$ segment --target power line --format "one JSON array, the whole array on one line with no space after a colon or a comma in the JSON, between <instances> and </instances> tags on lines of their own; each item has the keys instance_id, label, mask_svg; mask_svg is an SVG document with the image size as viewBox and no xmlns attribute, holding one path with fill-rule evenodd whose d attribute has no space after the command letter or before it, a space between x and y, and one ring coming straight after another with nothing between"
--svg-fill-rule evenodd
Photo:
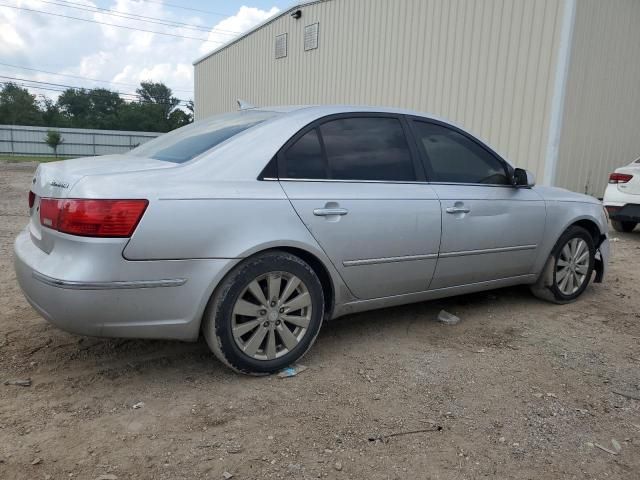
<instances>
[{"instance_id":1,"label":"power line","mask_svg":"<svg viewBox=\"0 0 640 480\"><path fill-rule=\"evenodd\" d=\"M80 87L64 84L34 80L23 78L1 75L0 74L0 78L19 81L28 82L45 85L68 88L77 89L82 89L85 87ZM115 91L112 93L116 93L120 95L127 96L140 96L137 94Z\"/></svg>"},{"instance_id":2,"label":"power line","mask_svg":"<svg viewBox=\"0 0 640 480\"><path fill-rule=\"evenodd\" d=\"M33 83L46 86L46 89L50 89L53 91L60 91L62 92L68 89L80 90L84 88L75 86L50 82L39 81L23 78L0 75L0 79L8 79L9 81L0 80L3 83L14 83L15 81ZM123 97L134 97L132 99L139 99L143 98L141 94L112 91L111 92ZM186 105L188 101L180 99L177 99L180 104ZM23 84L21 85L35 88L39 88L41 87Z\"/></svg>"},{"instance_id":3,"label":"power line","mask_svg":"<svg viewBox=\"0 0 640 480\"><path fill-rule=\"evenodd\" d=\"M64 3L59 3L54 1L44 0L40 0L40 2L90 12L133 20L162 25L207 32L213 31L222 35L236 36L242 32L211 28L189 24L181 22L131 13L123 12L119 12L115 10L93 6L65 0L59 0Z\"/></svg>"},{"instance_id":4,"label":"power line","mask_svg":"<svg viewBox=\"0 0 640 480\"><path fill-rule=\"evenodd\" d=\"M28 84L10 81L4 81L0 80L0 85L14 85L35 90L41 90L62 93L66 91L66 89L28 85ZM150 104L163 105L172 105L171 103L161 102L151 102L144 100L138 99L138 103ZM102 95L94 91L92 95L106 97L106 95ZM182 106L184 107L188 106L188 103L180 103L176 106ZM129 99L125 98L124 100L134 101L133 99ZM43 97L45 96L41 94L37 94Z\"/></svg>"},{"instance_id":5,"label":"power line","mask_svg":"<svg viewBox=\"0 0 640 480\"><path fill-rule=\"evenodd\" d=\"M167 33L131 27L93 20L48 12L28 8L9 5L4 4L0 4L0 7L13 8L13 9L27 11L42 14L81 21L98 24L116 27L129 30L138 31L173 37L202 41L202 42L211 43L222 44L227 42L221 41L217 41L200 38Z\"/></svg>"},{"instance_id":6,"label":"power line","mask_svg":"<svg viewBox=\"0 0 640 480\"><path fill-rule=\"evenodd\" d=\"M0 76L0 78L6 78L11 79L8 81L4 80L0 80L0 83L8 84L12 83L20 85L24 87L54 91L59 92L64 92L70 89L73 90L88 90L86 89L58 84L50 84L46 82L41 82L25 79L13 79L10 77ZM144 100L144 98L141 94L126 93L114 91L108 91L112 93L122 97L126 100L137 101ZM109 94L95 91L93 88L89 90L93 95L105 97L111 96ZM189 104L189 102L181 99L177 99L179 105L185 106ZM19 80L23 82L37 83L39 85L32 85L25 83L18 83L14 80Z\"/></svg>"},{"instance_id":7,"label":"power line","mask_svg":"<svg viewBox=\"0 0 640 480\"><path fill-rule=\"evenodd\" d=\"M211 15L227 17L232 16L232 14L226 14L203 10L195 8L187 7L180 5L173 4L162 1L154 0L142 0L143 2L160 4L168 7L185 10L194 11Z\"/></svg>"},{"instance_id":8,"label":"power line","mask_svg":"<svg viewBox=\"0 0 640 480\"><path fill-rule=\"evenodd\" d=\"M5 66L18 69L31 71L53 75L72 78L80 79L95 82L106 83L116 85L120 85L134 87L139 87L139 85L135 84L103 80L87 77L75 75L65 74L59 73L43 70L27 67L19 66L0 62L0 66ZM172 90L176 91L192 93L193 89L186 89L172 88Z\"/></svg>"},{"instance_id":9,"label":"power line","mask_svg":"<svg viewBox=\"0 0 640 480\"><path fill-rule=\"evenodd\" d=\"M49 87L44 87L31 85L23 83L12 81L6 81L0 80L0 84L5 85L14 85L37 90L43 90L48 91L59 92L61 93L65 91L65 89Z\"/></svg>"}]
</instances>

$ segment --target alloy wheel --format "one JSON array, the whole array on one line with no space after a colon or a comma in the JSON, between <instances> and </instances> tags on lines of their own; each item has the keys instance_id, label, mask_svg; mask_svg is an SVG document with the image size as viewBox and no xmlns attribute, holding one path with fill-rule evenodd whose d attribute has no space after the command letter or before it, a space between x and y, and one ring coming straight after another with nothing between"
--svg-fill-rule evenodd
<instances>
[{"instance_id":1,"label":"alloy wheel","mask_svg":"<svg viewBox=\"0 0 640 480\"><path fill-rule=\"evenodd\" d=\"M589 248L585 240L581 238L574 237L567 242L558 255L555 274L557 287L563 295L569 296L575 294L582 286L586 280L587 274L589 270L590 255Z\"/></svg>"},{"instance_id":2,"label":"alloy wheel","mask_svg":"<svg viewBox=\"0 0 640 480\"><path fill-rule=\"evenodd\" d=\"M236 345L248 356L257 360L271 360L281 357L295 348L307 333L312 316L312 301L308 288L300 278L288 272L270 272L259 276L249 283L236 300L232 314L232 332Z\"/></svg>"}]
</instances>

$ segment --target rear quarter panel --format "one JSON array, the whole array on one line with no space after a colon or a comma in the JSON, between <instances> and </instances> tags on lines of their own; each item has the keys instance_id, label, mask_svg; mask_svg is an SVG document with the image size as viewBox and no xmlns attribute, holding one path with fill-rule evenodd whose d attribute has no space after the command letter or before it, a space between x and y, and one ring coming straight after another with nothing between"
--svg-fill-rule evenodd
<instances>
[{"instance_id":1,"label":"rear quarter panel","mask_svg":"<svg viewBox=\"0 0 640 480\"><path fill-rule=\"evenodd\" d=\"M249 182L227 182L204 195L194 195L190 198L182 198L168 195L160 197L151 202L141 221L124 251L125 258L132 260L150 260L196 258L244 258L265 245L303 245L317 254L322 252L296 214L277 181Z\"/></svg>"},{"instance_id":2,"label":"rear quarter panel","mask_svg":"<svg viewBox=\"0 0 640 480\"><path fill-rule=\"evenodd\" d=\"M151 201L144 216L123 252L123 256L128 260L219 259L242 259L264 250L285 247L298 248L311 254L321 261L331 277L337 302L347 301L353 297L329 259L299 218L277 181L254 181L220 182L206 192L192 193L192 198L182 198L165 194Z\"/></svg>"}]
</instances>

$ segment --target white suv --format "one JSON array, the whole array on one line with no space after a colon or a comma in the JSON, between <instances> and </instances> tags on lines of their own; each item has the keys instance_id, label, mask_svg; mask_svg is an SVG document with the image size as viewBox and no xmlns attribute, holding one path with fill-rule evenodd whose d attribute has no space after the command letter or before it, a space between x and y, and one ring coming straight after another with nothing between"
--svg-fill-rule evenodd
<instances>
[{"instance_id":1,"label":"white suv","mask_svg":"<svg viewBox=\"0 0 640 480\"><path fill-rule=\"evenodd\" d=\"M605 191L603 203L611 219L612 225L615 230L621 232L632 232L640 220L640 157L637 160L626 166L617 169L609 176L609 183Z\"/></svg>"}]
</instances>

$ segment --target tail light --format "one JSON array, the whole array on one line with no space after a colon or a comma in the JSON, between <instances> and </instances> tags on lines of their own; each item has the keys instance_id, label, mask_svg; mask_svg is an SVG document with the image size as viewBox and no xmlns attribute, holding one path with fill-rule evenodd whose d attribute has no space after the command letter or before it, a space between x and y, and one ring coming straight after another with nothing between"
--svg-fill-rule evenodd
<instances>
[{"instance_id":1,"label":"tail light","mask_svg":"<svg viewBox=\"0 0 640 480\"><path fill-rule=\"evenodd\" d=\"M144 199L124 200L68 199L42 198L40 202L40 221L43 226L68 234L92 237L130 237L138 224L149 202Z\"/></svg>"},{"instance_id":2,"label":"tail light","mask_svg":"<svg viewBox=\"0 0 640 480\"><path fill-rule=\"evenodd\" d=\"M612 173L609 177L609 184L627 183L628 182L633 178L633 175L620 173Z\"/></svg>"},{"instance_id":3,"label":"tail light","mask_svg":"<svg viewBox=\"0 0 640 480\"><path fill-rule=\"evenodd\" d=\"M605 213L606 211L608 215L612 215L618 212L621 208L622 207L614 206L605 206Z\"/></svg>"},{"instance_id":4,"label":"tail light","mask_svg":"<svg viewBox=\"0 0 640 480\"><path fill-rule=\"evenodd\" d=\"M28 198L29 209L33 208L35 201L35 195L33 191L29 191Z\"/></svg>"}]
</instances>

